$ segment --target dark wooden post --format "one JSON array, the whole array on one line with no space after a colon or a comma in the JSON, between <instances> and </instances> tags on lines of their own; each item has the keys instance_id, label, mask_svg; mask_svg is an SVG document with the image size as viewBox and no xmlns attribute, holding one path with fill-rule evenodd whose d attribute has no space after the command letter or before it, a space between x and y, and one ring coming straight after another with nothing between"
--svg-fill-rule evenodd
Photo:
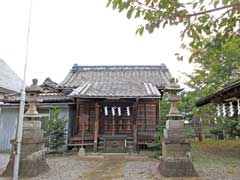
<instances>
[{"instance_id":1,"label":"dark wooden post","mask_svg":"<svg viewBox=\"0 0 240 180\"><path fill-rule=\"evenodd\" d=\"M75 121L74 135L78 133L79 133L80 129L79 128L79 122L80 124L79 119L80 121L79 116L79 106L80 108L79 103L79 99L76 99L76 114L75 118L76 116Z\"/></svg>"},{"instance_id":2,"label":"dark wooden post","mask_svg":"<svg viewBox=\"0 0 240 180\"><path fill-rule=\"evenodd\" d=\"M133 105L133 121L134 119L133 128L133 133L134 143L134 147L137 152L138 148L138 132L137 117L137 111L138 103L138 99L136 99L136 101Z\"/></svg>"},{"instance_id":3,"label":"dark wooden post","mask_svg":"<svg viewBox=\"0 0 240 180\"><path fill-rule=\"evenodd\" d=\"M162 100L158 99L157 106L157 111L156 116L157 114L156 118L157 116L157 127L159 128L161 124L161 108L160 101Z\"/></svg>"},{"instance_id":4,"label":"dark wooden post","mask_svg":"<svg viewBox=\"0 0 240 180\"><path fill-rule=\"evenodd\" d=\"M99 107L100 107L98 103L95 104L95 109L96 117L94 127L94 152L97 152L98 136L99 132Z\"/></svg>"}]
</instances>

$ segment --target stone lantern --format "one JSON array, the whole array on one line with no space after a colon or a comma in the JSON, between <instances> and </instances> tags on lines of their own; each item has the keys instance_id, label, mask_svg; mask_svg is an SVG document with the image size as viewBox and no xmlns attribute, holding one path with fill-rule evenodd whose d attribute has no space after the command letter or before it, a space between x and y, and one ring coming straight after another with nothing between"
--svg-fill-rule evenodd
<instances>
[{"instance_id":1,"label":"stone lantern","mask_svg":"<svg viewBox=\"0 0 240 180\"><path fill-rule=\"evenodd\" d=\"M31 86L26 88L26 101L29 105L27 110L24 116L23 127L23 134L21 148L19 175L22 177L33 177L38 175L48 170L49 168L46 162L45 153L45 144L44 140L43 131L41 128L41 124L40 117L42 117L37 110L37 103L42 102L39 98L39 93L44 91L37 84L37 79L33 79L33 83ZM11 176L13 172L12 173L13 167L13 154L11 157L3 176ZM14 154L14 149L13 152Z\"/></svg>"},{"instance_id":2,"label":"stone lantern","mask_svg":"<svg viewBox=\"0 0 240 180\"><path fill-rule=\"evenodd\" d=\"M170 110L168 116L167 114L168 119L166 122L166 129L164 129L164 138L162 144L162 153L163 157L161 158L159 166L159 170L161 175L167 177L192 177L197 176L197 174L192 163L191 158L191 148L190 144L186 138L186 132L185 132L183 116L181 114L178 109L177 104L180 99L178 93L183 90L177 83L176 79L171 79L169 84L165 90L168 94L168 100L171 105Z\"/></svg>"},{"instance_id":3,"label":"stone lantern","mask_svg":"<svg viewBox=\"0 0 240 180\"><path fill-rule=\"evenodd\" d=\"M39 98L39 94L43 92L42 88L41 87L37 85L38 81L37 79L34 79L32 80L33 84L31 86L26 88L26 94L27 96L26 101L28 102L29 106L29 107L26 113L25 112L25 117L28 118L30 119L28 120L36 120L40 117L39 114L37 110L37 108L36 104L40 102L42 102L43 101Z\"/></svg>"},{"instance_id":4,"label":"stone lantern","mask_svg":"<svg viewBox=\"0 0 240 180\"><path fill-rule=\"evenodd\" d=\"M180 86L175 79L171 79L170 81L170 85L165 88L165 90L168 94L168 102L169 100L171 107L170 105L170 110L167 116L168 118L168 120L182 120L183 118L183 117L179 111L177 105L177 104L181 98L178 95L178 93L184 89L180 87Z\"/></svg>"}]
</instances>

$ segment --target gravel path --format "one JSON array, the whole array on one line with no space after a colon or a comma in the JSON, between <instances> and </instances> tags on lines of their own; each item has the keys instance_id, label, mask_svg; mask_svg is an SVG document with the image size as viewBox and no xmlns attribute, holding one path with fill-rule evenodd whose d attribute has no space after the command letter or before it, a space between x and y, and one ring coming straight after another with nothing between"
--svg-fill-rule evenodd
<instances>
[{"instance_id":1,"label":"gravel path","mask_svg":"<svg viewBox=\"0 0 240 180\"><path fill-rule=\"evenodd\" d=\"M99 157L91 158L80 158L76 156L68 156L64 157L58 157L48 158L47 161L51 169L47 172L37 177L28 179L24 178L24 180L240 180L240 162L236 161L232 162L220 163L214 163L210 164L195 162L195 167L201 178L165 178L160 176L157 170L158 164L159 164L157 160L146 158L148 157L143 158L142 156L133 157L129 156L106 156L103 158ZM9 155L5 154L6 155L0 154L0 171L6 163ZM0 178L0 180L8 180L5 178Z\"/></svg>"},{"instance_id":2,"label":"gravel path","mask_svg":"<svg viewBox=\"0 0 240 180\"><path fill-rule=\"evenodd\" d=\"M124 174L124 177L121 179L115 179L118 180L149 180L153 178L154 176L154 178L158 177L155 173L156 168L157 170L158 164L156 161L133 161L131 162L127 162L125 166L123 174Z\"/></svg>"},{"instance_id":3,"label":"gravel path","mask_svg":"<svg viewBox=\"0 0 240 180\"><path fill-rule=\"evenodd\" d=\"M82 179L81 177L85 171L89 171L90 169L94 168L95 163L92 161L85 161L81 160L76 157L59 157L57 158L51 158L47 160L47 162L50 168L50 170L46 173L35 178L29 178L28 180L73 180L77 180Z\"/></svg>"}]
</instances>

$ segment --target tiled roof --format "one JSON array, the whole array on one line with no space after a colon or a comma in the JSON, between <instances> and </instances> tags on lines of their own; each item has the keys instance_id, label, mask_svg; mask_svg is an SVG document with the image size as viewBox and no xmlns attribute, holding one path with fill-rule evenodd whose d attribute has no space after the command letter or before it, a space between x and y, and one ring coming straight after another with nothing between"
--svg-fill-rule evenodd
<instances>
[{"instance_id":1,"label":"tiled roof","mask_svg":"<svg viewBox=\"0 0 240 180\"><path fill-rule=\"evenodd\" d=\"M70 72L63 82L60 85L61 87L74 89L70 96L83 97L147 97L159 97L160 93L158 89L164 89L169 83L170 78L171 80L171 75L169 71L166 66L163 64L159 66L82 66L74 65Z\"/></svg>"},{"instance_id":2,"label":"tiled roof","mask_svg":"<svg viewBox=\"0 0 240 180\"><path fill-rule=\"evenodd\" d=\"M52 81L49 77L45 79L41 86L48 86L53 88L57 88L58 84L57 83L53 81Z\"/></svg>"},{"instance_id":3,"label":"tiled roof","mask_svg":"<svg viewBox=\"0 0 240 180\"><path fill-rule=\"evenodd\" d=\"M62 93L40 93L39 96L40 99L44 101L42 102L67 102L72 101L72 97L69 97ZM8 103L19 102L20 100L20 94L10 94L6 96L4 97L6 98L2 99L3 102Z\"/></svg>"},{"instance_id":4,"label":"tiled roof","mask_svg":"<svg viewBox=\"0 0 240 180\"><path fill-rule=\"evenodd\" d=\"M2 88L11 91L16 92L20 92L22 84L22 81L18 76L4 61L0 59L0 88Z\"/></svg>"}]
</instances>

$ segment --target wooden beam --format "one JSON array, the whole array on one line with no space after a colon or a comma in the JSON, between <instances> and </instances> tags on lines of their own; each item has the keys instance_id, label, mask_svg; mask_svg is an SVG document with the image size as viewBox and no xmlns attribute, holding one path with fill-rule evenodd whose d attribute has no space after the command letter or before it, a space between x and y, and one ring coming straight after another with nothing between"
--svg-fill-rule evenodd
<instances>
[{"instance_id":1,"label":"wooden beam","mask_svg":"<svg viewBox=\"0 0 240 180\"><path fill-rule=\"evenodd\" d=\"M97 152L98 136L99 132L99 107L100 107L98 103L96 103L95 106L95 110L96 116L94 126L94 152Z\"/></svg>"}]
</instances>

